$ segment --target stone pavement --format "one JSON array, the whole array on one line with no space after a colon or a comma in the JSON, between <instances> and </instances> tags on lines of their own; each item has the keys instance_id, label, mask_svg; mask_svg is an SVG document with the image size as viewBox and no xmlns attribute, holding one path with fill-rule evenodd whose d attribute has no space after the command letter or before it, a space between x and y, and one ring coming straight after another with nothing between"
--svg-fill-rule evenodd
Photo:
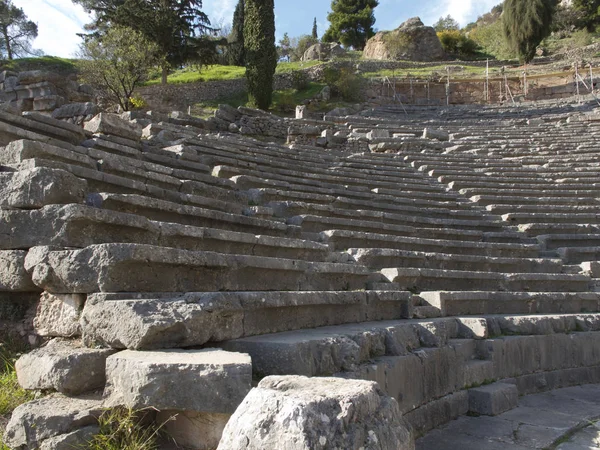
<instances>
[{"instance_id":1,"label":"stone pavement","mask_svg":"<svg viewBox=\"0 0 600 450\"><path fill-rule=\"evenodd\" d=\"M416 450L515 450L538 449L577 450L593 450L600 447L600 433L595 422L600 416L600 385L587 385L560 389L544 393L525 396L519 399L519 406L495 417L487 416L472 417L464 416L427 434L416 442Z\"/></svg>"}]
</instances>

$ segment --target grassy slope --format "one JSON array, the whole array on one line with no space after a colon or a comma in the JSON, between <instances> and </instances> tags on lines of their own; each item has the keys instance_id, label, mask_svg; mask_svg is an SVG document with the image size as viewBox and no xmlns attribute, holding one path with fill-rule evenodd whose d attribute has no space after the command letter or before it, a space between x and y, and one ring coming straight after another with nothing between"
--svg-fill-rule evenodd
<instances>
[{"instance_id":1,"label":"grassy slope","mask_svg":"<svg viewBox=\"0 0 600 450\"><path fill-rule=\"evenodd\" d=\"M75 60L49 56L42 56L44 57L32 58L23 58L10 61L4 61L0 62L0 70L11 70L16 72L32 70L43 70L52 71L60 73L71 73L76 72Z\"/></svg>"},{"instance_id":2,"label":"grassy slope","mask_svg":"<svg viewBox=\"0 0 600 450\"><path fill-rule=\"evenodd\" d=\"M19 405L33 399L33 393L23 390L18 384L14 367L14 363L19 355L29 350L26 344L15 338L2 334L0 337L0 440L7 422L13 410ZM5 450L9 448L0 443L0 450Z\"/></svg>"}]
</instances>

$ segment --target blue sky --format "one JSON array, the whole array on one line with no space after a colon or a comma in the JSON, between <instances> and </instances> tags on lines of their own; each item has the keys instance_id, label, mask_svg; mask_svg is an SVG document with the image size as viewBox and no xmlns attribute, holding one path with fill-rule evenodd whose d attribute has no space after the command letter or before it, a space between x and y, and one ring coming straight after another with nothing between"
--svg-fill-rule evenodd
<instances>
[{"instance_id":1,"label":"blue sky","mask_svg":"<svg viewBox=\"0 0 600 450\"><path fill-rule=\"evenodd\" d=\"M82 8L73 4L70 0L13 0L14 4L23 9L30 19L38 23L39 35L33 47L44 50L45 54L66 57L71 57L77 50L80 40L76 35L89 20ZM406 19L417 16L427 25L431 25L440 17L450 14L463 25L475 20L478 16L488 11L501 0L400 0L380 0L380 4L375 10L376 22L375 27L380 30L396 29ZM292 37L311 33L314 16L317 18L319 35L323 34L328 25L326 18L331 2L327 0L275 0L276 34L279 40L285 31ZM214 24L225 24L230 23L237 0L203 0L203 9Z\"/></svg>"}]
</instances>

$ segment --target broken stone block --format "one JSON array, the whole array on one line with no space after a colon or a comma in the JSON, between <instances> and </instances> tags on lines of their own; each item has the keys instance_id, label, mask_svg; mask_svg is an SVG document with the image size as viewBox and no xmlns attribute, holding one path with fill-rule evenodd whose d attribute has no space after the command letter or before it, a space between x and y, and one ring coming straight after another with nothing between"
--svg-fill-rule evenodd
<instances>
[{"instance_id":1,"label":"broken stone block","mask_svg":"<svg viewBox=\"0 0 600 450\"><path fill-rule=\"evenodd\" d=\"M218 450L251 450L283 448L296 449L383 449L414 450L414 441L410 427L401 417L397 402L383 393L375 382L351 380L336 378L309 378L298 376L272 376L263 379L248 395L233 415L225 428Z\"/></svg>"},{"instance_id":2,"label":"broken stone block","mask_svg":"<svg viewBox=\"0 0 600 450\"><path fill-rule=\"evenodd\" d=\"M370 140L380 138L386 138L386 139L390 137L390 134L388 130L380 129L373 129L373 130L368 133L367 133L366 137Z\"/></svg>"},{"instance_id":3,"label":"broken stone block","mask_svg":"<svg viewBox=\"0 0 600 450\"><path fill-rule=\"evenodd\" d=\"M15 366L19 383L23 388L31 390L52 389L65 394L76 395L104 387L105 381L105 366L106 358L117 351L110 349L94 349L82 347L69 341L57 339L51 341L46 345L20 357L16 362Z\"/></svg>"},{"instance_id":4,"label":"broken stone block","mask_svg":"<svg viewBox=\"0 0 600 450\"><path fill-rule=\"evenodd\" d=\"M59 435L45 440L40 445L39 450L65 450L82 449L87 448L94 436L100 432L100 428L94 425L90 425L68 433Z\"/></svg>"},{"instance_id":5,"label":"broken stone block","mask_svg":"<svg viewBox=\"0 0 600 450\"><path fill-rule=\"evenodd\" d=\"M145 352L126 350L110 356L106 363L107 382L105 396L111 406L122 405L136 409L148 407L153 407L162 410L177 410L216 413L232 413L251 389L252 369L250 356L240 353L228 352L218 349L205 349L203 350L170 350Z\"/></svg>"},{"instance_id":6,"label":"broken stone block","mask_svg":"<svg viewBox=\"0 0 600 450\"><path fill-rule=\"evenodd\" d=\"M81 335L81 327L79 321L80 315L84 305L85 299L85 295L75 294L52 294L45 292L41 295L34 320L34 327L36 331L40 336L49 337L73 337Z\"/></svg>"},{"instance_id":7,"label":"broken stone block","mask_svg":"<svg viewBox=\"0 0 600 450\"><path fill-rule=\"evenodd\" d=\"M46 205L55 204L81 203L85 197L87 182L76 177L67 171L42 167L15 172L0 173L0 207L9 208L19 208L23 209L40 208Z\"/></svg>"},{"instance_id":8,"label":"broken stone block","mask_svg":"<svg viewBox=\"0 0 600 450\"><path fill-rule=\"evenodd\" d=\"M164 424L164 429L170 438L171 438L180 446L197 450L214 450L218 445L225 427L231 416L230 414L206 413L200 413L192 411L176 411L169 410L159 412L156 417L156 424Z\"/></svg>"},{"instance_id":9,"label":"broken stone block","mask_svg":"<svg viewBox=\"0 0 600 450\"><path fill-rule=\"evenodd\" d=\"M19 292L36 292L40 290L33 283L30 275L26 272L24 264L27 252L20 250L6 250L0 252L0 291Z\"/></svg>"},{"instance_id":10,"label":"broken stone block","mask_svg":"<svg viewBox=\"0 0 600 450\"><path fill-rule=\"evenodd\" d=\"M69 433L83 427L97 425L97 419L103 411L103 401L97 398L69 398L58 394L36 400L20 405L14 410L3 437L5 444L10 448L19 449L23 448L32 449L40 447L44 440Z\"/></svg>"},{"instance_id":11,"label":"broken stone block","mask_svg":"<svg viewBox=\"0 0 600 450\"><path fill-rule=\"evenodd\" d=\"M136 125L122 119L117 114L101 113L92 118L93 119L86 123L84 129L93 133L99 133L118 136L133 140L139 140L141 137L141 127L136 126Z\"/></svg>"},{"instance_id":12,"label":"broken stone block","mask_svg":"<svg viewBox=\"0 0 600 450\"><path fill-rule=\"evenodd\" d=\"M429 128L425 128L422 136L424 139L428 139L442 141L449 141L450 137L449 133L442 130L436 130Z\"/></svg>"},{"instance_id":13,"label":"broken stone block","mask_svg":"<svg viewBox=\"0 0 600 450\"><path fill-rule=\"evenodd\" d=\"M512 409L516 407L518 403L518 391L516 385L504 383L494 383L489 385L479 387L468 390L469 398L469 412L477 414L495 416Z\"/></svg>"}]
</instances>

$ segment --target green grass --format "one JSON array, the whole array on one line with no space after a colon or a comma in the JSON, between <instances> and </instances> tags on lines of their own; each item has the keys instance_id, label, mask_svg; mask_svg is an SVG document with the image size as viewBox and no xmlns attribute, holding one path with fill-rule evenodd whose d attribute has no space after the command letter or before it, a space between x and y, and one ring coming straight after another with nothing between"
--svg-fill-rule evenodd
<instances>
[{"instance_id":1,"label":"green grass","mask_svg":"<svg viewBox=\"0 0 600 450\"><path fill-rule=\"evenodd\" d=\"M62 73L73 73L77 71L75 59L69 59L50 56L44 56L42 57L35 57L16 59L11 61L7 60L0 62L0 70L11 70L16 72L34 70L44 70Z\"/></svg>"},{"instance_id":2,"label":"green grass","mask_svg":"<svg viewBox=\"0 0 600 450\"><path fill-rule=\"evenodd\" d=\"M5 335L0 335L0 442L2 441L3 427L3 423L7 421L10 415L15 408L21 404L34 399L34 393L24 390L18 385L14 364L19 355L29 350L28 346L16 338L12 338ZM0 443L0 449L1 450L8 450L8 447Z\"/></svg>"},{"instance_id":3,"label":"green grass","mask_svg":"<svg viewBox=\"0 0 600 450\"><path fill-rule=\"evenodd\" d=\"M168 84L183 84L207 81L219 81L243 78L245 75L245 68L236 66L213 65L200 69L193 67L186 68L175 71L168 76L167 80ZM311 61L309 62L301 62L279 63L276 70L277 74L286 73L311 67L321 63L317 61ZM157 71L151 75L151 79L144 84L148 85L155 85L160 84L161 80L160 73Z\"/></svg>"}]
</instances>

